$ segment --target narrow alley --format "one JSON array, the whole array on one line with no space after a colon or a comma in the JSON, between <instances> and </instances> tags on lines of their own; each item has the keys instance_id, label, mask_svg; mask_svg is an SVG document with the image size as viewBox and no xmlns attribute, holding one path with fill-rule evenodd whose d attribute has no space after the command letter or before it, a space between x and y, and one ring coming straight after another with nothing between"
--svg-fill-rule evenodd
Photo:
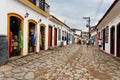
<instances>
[{"instance_id":1,"label":"narrow alley","mask_svg":"<svg viewBox=\"0 0 120 80\"><path fill-rule=\"evenodd\" d=\"M0 80L120 80L120 60L113 57L112 56L102 52L93 46L89 46L88 49L86 45L82 45L72 44L73 45L68 45L63 47L57 48L53 50L42 51L39 53L30 55L16 60L12 60L8 62L9 63L5 65L0 67Z\"/></svg>"}]
</instances>

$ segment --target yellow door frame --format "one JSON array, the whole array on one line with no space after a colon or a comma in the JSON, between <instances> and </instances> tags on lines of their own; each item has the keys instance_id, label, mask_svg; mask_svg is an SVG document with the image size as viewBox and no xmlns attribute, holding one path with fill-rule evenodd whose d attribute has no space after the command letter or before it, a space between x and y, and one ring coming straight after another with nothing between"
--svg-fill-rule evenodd
<instances>
[{"instance_id":1,"label":"yellow door frame","mask_svg":"<svg viewBox=\"0 0 120 80\"><path fill-rule=\"evenodd\" d=\"M28 48L29 48L29 23L32 23L35 24L35 28L37 32L37 22L35 20L31 19L28 20ZM34 52L37 52L37 45L36 46L34 46ZM27 50L29 54L29 50ZM37 40L37 39L36 39ZM37 41L36 41L37 42Z\"/></svg>"},{"instance_id":2,"label":"yellow door frame","mask_svg":"<svg viewBox=\"0 0 120 80\"><path fill-rule=\"evenodd\" d=\"M45 37L44 41L45 45L44 43L44 51L46 48L46 25L42 23L41 25L40 23L40 29L42 25L43 26L45 31L44 32L44 39ZM41 38L40 41L41 42ZM40 43L40 44L41 44L42 43Z\"/></svg>"},{"instance_id":3,"label":"yellow door frame","mask_svg":"<svg viewBox=\"0 0 120 80\"><path fill-rule=\"evenodd\" d=\"M8 41L8 50L9 48L9 44L10 46L9 41L9 39L10 35L9 37L10 31L10 17L13 16L19 19L20 21L21 19L21 24L22 28L21 26L22 32L22 36L24 33L24 18L18 14L16 13L8 13L7 18L7 29ZM24 55L23 54L23 47L20 51L20 56ZM10 58L10 53L8 53L9 55Z\"/></svg>"}]
</instances>

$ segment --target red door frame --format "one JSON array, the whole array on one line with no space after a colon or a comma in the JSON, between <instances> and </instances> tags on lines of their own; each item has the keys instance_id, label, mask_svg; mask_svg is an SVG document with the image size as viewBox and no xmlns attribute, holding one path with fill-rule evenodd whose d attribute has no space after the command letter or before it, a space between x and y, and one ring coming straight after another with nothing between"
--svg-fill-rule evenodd
<instances>
[{"instance_id":1,"label":"red door frame","mask_svg":"<svg viewBox=\"0 0 120 80\"><path fill-rule=\"evenodd\" d=\"M52 28L53 27L49 26L48 31L48 48L52 46Z\"/></svg>"}]
</instances>

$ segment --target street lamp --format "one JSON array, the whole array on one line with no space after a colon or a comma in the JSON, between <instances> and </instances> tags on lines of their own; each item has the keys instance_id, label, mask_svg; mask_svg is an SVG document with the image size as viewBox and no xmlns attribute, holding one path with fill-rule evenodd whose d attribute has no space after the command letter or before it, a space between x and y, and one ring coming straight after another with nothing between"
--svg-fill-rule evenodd
<instances>
[{"instance_id":1,"label":"street lamp","mask_svg":"<svg viewBox=\"0 0 120 80\"><path fill-rule=\"evenodd\" d=\"M91 22L90 17L83 17L83 19L86 19L88 23L89 24L85 24L87 25L85 26L89 28L89 38L90 40L90 20Z\"/></svg>"}]
</instances>

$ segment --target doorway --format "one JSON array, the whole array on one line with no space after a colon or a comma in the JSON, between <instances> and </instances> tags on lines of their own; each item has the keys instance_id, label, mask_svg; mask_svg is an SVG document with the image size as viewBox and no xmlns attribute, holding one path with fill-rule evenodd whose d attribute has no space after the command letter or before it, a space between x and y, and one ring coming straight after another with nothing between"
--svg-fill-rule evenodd
<instances>
[{"instance_id":1,"label":"doorway","mask_svg":"<svg viewBox=\"0 0 120 80\"><path fill-rule=\"evenodd\" d=\"M9 30L10 28L9 32L9 36L8 34L9 38L9 57L20 56L23 48L23 37L22 28L22 24L20 23L22 23L21 19L17 18L19 17L13 16L11 16L9 17L10 21L10 26Z\"/></svg>"},{"instance_id":2,"label":"doorway","mask_svg":"<svg viewBox=\"0 0 120 80\"><path fill-rule=\"evenodd\" d=\"M40 26L40 50L45 50L45 26Z\"/></svg>"},{"instance_id":3,"label":"doorway","mask_svg":"<svg viewBox=\"0 0 120 80\"><path fill-rule=\"evenodd\" d=\"M32 22L29 22L29 25L28 36L29 34L28 39L29 39L28 42L28 51L29 53L34 52L36 52L36 46L37 40L36 41L37 37L36 27L35 29L36 24Z\"/></svg>"},{"instance_id":4,"label":"doorway","mask_svg":"<svg viewBox=\"0 0 120 80\"><path fill-rule=\"evenodd\" d=\"M111 29L111 33L110 37L111 35L110 42L110 53L114 55L115 46L114 42L115 44L115 29L114 25Z\"/></svg>"},{"instance_id":5,"label":"doorway","mask_svg":"<svg viewBox=\"0 0 120 80\"><path fill-rule=\"evenodd\" d=\"M120 57L120 22L119 25L117 27L117 57Z\"/></svg>"},{"instance_id":6,"label":"doorway","mask_svg":"<svg viewBox=\"0 0 120 80\"><path fill-rule=\"evenodd\" d=\"M67 31L67 37L66 42L68 46L69 40L69 35Z\"/></svg>"},{"instance_id":7,"label":"doorway","mask_svg":"<svg viewBox=\"0 0 120 80\"><path fill-rule=\"evenodd\" d=\"M57 46L57 30L58 29L54 28L54 46Z\"/></svg>"},{"instance_id":8,"label":"doorway","mask_svg":"<svg viewBox=\"0 0 120 80\"><path fill-rule=\"evenodd\" d=\"M103 50L105 50L105 29L103 29Z\"/></svg>"},{"instance_id":9,"label":"doorway","mask_svg":"<svg viewBox=\"0 0 120 80\"><path fill-rule=\"evenodd\" d=\"M48 33L48 48L52 47L52 28L53 27L49 26Z\"/></svg>"}]
</instances>

